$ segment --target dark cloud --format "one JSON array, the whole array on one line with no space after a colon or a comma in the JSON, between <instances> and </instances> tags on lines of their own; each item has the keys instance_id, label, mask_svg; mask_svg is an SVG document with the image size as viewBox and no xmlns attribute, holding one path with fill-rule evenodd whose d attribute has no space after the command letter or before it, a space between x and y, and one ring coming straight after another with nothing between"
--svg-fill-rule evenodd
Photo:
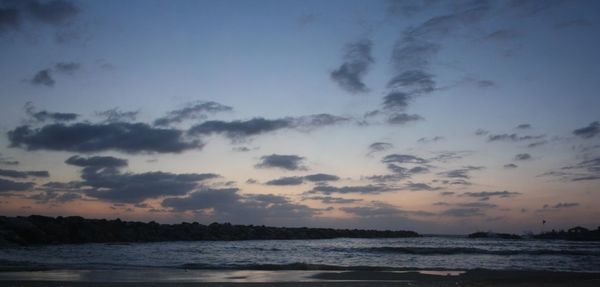
<instances>
[{"instance_id":1,"label":"dark cloud","mask_svg":"<svg viewBox=\"0 0 600 287\"><path fill-rule=\"evenodd\" d=\"M232 139L241 139L247 137L275 131L283 129L296 129L307 130L324 126L333 125L350 120L347 118L325 114L317 114L308 116L296 117L289 117L271 120L262 118L254 118L250 120L237 120L228 122L215 120L211 121L207 121L193 126L188 130L188 134L193 135L199 135L222 134Z\"/></svg>"},{"instance_id":2,"label":"dark cloud","mask_svg":"<svg viewBox=\"0 0 600 287\"><path fill-rule=\"evenodd\" d=\"M307 197L302 200L316 200L320 201L325 204L346 204L360 202L364 200L360 199L342 198L341 197L321 196L314 196L310 197Z\"/></svg>"},{"instance_id":3,"label":"dark cloud","mask_svg":"<svg viewBox=\"0 0 600 287\"><path fill-rule=\"evenodd\" d=\"M353 186L336 187L327 185L322 185L316 186L311 190L306 193L320 193L330 195L328 194L337 193L346 194L346 193L369 194L378 194L384 192L388 192L397 190L399 189L385 185L382 184L378 185Z\"/></svg>"},{"instance_id":4,"label":"dark cloud","mask_svg":"<svg viewBox=\"0 0 600 287\"><path fill-rule=\"evenodd\" d=\"M30 81L33 85L44 85L50 87L52 87L55 83L55 81L52 76L51 71L50 69L44 69L36 73Z\"/></svg>"},{"instance_id":5,"label":"dark cloud","mask_svg":"<svg viewBox=\"0 0 600 287\"><path fill-rule=\"evenodd\" d=\"M485 202L470 202L466 203L458 203L457 205L464 208L479 208L486 209L497 208L498 206L498 205Z\"/></svg>"},{"instance_id":6,"label":"dark cloud","mask_svg":"<svg viewBox=\"0 0 600 287\"><path fill-rule=\"evenodd\" d=\"M344 63L330 74L331 79L339 85L343 89L351 93L363 93L368 91L368 87L364 84L363 79L370 66L374 61L371 55L372 44L370 40L361 40L354 43L348 44L345 48Z\"/></svg>"},{"instance_id":7,"label":"dark cloud","mask_svg":"<svg viewBox=\"0 0 600 287\"><path fill-rule=\"evenodd\" d=\"M493 191L489 192L487 191L483 191L481 192L467 192L462 194L462 196L474 197L477 198L482 201L488 200L492 197L508 198L510 198L521 194L517 192L501 191Z\"/></svg>"},{"instance_id":8,"label":"dark cloud","mask_svg":"<svg viewBox=\"0 0 600 287\"><path fill-rule=\"evenodd\" d=\"M21 21L26 20L37 22L53 26L63 25L64 24L75 17L79 12L79 8L71 2L62 0L43 1L31 0L21 0L19 1L4 1L0 2L0 33L4 31L17 29Z\"/></svg>"},{"instance_id":9,"label":"dark cloud","mask_svg":"<svg viewBox=\"0 0 600 287\"><path fill-rule=\"evenodd\" d=\"M17 178L23 178L38 177L45 178L49 177L49 172L47 171L22 171L12 170L0 169L0 176L6 177Z\"/></svg>"},{"instance_id":10,"label":"dark cloud","mask_svg":"<svg viewBox=\"0 0 600 287\"><path fill-rule=\"evenodd\" d=\"M412 183L408 183L403 187L411 191L432 191L442 189L438 187L433 187L427 184L423 183L414 183L410 182Z\"/></svg>"},{"instance_id":11,"label":"dark cloud","mask_svg":"<svg viewBox=\"0 0 600 287\"><path fill-rule=\"evenodd\" d=\"M111 123L122 122L130 122L135 121L139 112L140 111L122 111L117 108L112 108L114 109L110 109L103 111L96 112L96 115L105 118L105 122Z\"/></svg>"},{"instance_id":12,"label":"dark cloud","mask_svg":"<svg viewBox=\"0 0 600 287\"><path fill-rule=\"evenodd\" d=\"M69 158L64 162L67 164L82 167L92 167L103 168L107 167L112 168L117 168L124 167L128 165L128 160L109 156L94 156L85 158L76 155Z\"/></svg>"},{"instance_id":13,"label":"dark cloud","mask_svg":"<svg viewBox=\"0 0 600 287\"><path fill-rule=\"evenodd\" d=\"M310 218L317 214L318 211L307 206L290 202L286 197L274 195L240 195L238 189L234 188L219 189L203 188L184 197L165 198L162 202L162 206L172 210L181 212L186 211L195 211L198 215L209 216L215 220L222 221L230 221L238 223L251 223L280 222L282 219L289 223L295 221ZM211 210L210 215L202 211L209 209Z\"/></svg>"},{"instance_id":14,"label":"dark cloud","mask_svg":"<svg viewBox=\"0 0 600 287\"><path fill-rule=\"evenodd\" d=\"M510 164L506 164L505 163L504 168L510 169L517 168L518 166L518 165L511 163Z\"/></svg>"},{"instance_id":15,"label":"dark cloud","mask_svg":"<svg viewBox=\"0 0 600 287\"><path fill-rule=\"evenodd\" d=\"M249 152L251 149L247 147L243 146L239 146L241 147L236 147L232 148L233 151L242 152Z\"/></svg>"},{"instance_id":16,"label":"dark cloud","mask_svg":"<svg viewBox=\"0 0 600 287\"><path fill-rule=\"evenodd\" d=\"M368 154L389 150L389 149L393 148L393 144L385 142L376 142L369 145L369 152Z\"/></svg>"},{"instance_id":17,"label":"dark cloud","mask_svg":"<svg viewBox=\"0 0 600 287\"><path fill-rule=\"evenodd\" d=\"M42 204L49 203L64 203L80 199L82 198L82 195L78 193L72 192L63 193L59 193L51 191L47 191L28 196L27 198L35 201Z\"/></svg>"},{"instance_id":18,"label":"dark cloud","mask_svg":"<svg viewBox=\"0 0 600 287\"><path fill-rule=\"evenodd\" d=\"M69 74L73 74L73 73L81 68L81 64L74 62L60 62L55 64L54 69L59 72Z\"/></svg>"},{"instance_id":19,"label":"dark cloud","mask_svg":"<svg viewBox=\"0 0 600 287\"><path fill-rule=\"evenodd\" d=\"M198 149L203 146L198 140L192 141L186 141L183 136L183 132L176 129L163 129L155 128L143 123L110 123L96 124L84 122L70 125L58 124L49 124L37 129L26 125L18 127L8 132L8 136L12 147L20 147L30 150L49 150L83 152L94 152L110 150L116 150L128 153L155 152L160 153L178 153L190 149Z\"/></svg>"},{"instance_id":20,"label":"dark cloud","mask_svg":"<svg viewBox=\"0 0 600 287\"><path fill-rule=\"evenodd\" d=\"M394 91L386 95L383 99L383 109L387 110L396 111L400 111L405 110L412 98L409 94L401 92Z\"/></svg>"},{"instance_id":21,"label":"dark cloud","mask_svg":"<svg viewBox=\"0 0 600 287\"><path fill-rule=\"evenodd\" d=\"M34 106L31 102L27 102L24 107L25 112L34 120L38 122L52 121L57 122L66 122L75 120L80 116L75 113L71 113L49 112L44 110L40 111L36 111Z\"/></svg>"},{"instance_id":22,"label":"dark cloud","mask_svg":"<svg viewBox=\"0 0 600 287\"><path fill-rule=\"evenodd\" d=\"M423 71L417 70L410 70L402 73L392 78L387 84L388 88L400 89L399 88L409 91L412 95L412 93L428 93L432 92L435 88L435 82L432 75Z\"/></svg>"},{"instance_id":23,"label":"dark cloud","mask_svg":"<svg viewBox=\"0 0 600 287\"><path fill-rule=\"evenodd\" d=\"M586 127L580 128L573 131L573 134L580 137L585 138L587 139L592 138L599 134L600 134L600 122L596 121L595 121L591 123Z\"/></svg>"},{"instance_id":24,"label":"dark cloud","mask_svg":"<svg viewBox=\"0 0 600 287\"><path fill-rule=\"evenodd\" d=\"M316 173L318 174L313 174L305 176L304 175L304 179L313 182L319 182L332 181L336 181L340 179L338 176L334 175L321 173Z\"/></svg>"},{"instance_id":25,"label":"dark cloud","mask_svg":"<svg viewBox=\"0 0 600 287\"><path fill-rule=\"evenodd\" d=\"M428 163L428 160L427 160L423 158L411 155L405 154L390 154L386 156L382 159L383 164L384 163L404 163L423 164Z\"/></svg>"},{"instance_id":26,"label":"dark cloud","mask_svg":"<svg viewBox=\"0 0 600 287\"><path fill-rule=\"evenodd\" d=\"M387 122L390 124L399 125L403 125L412 122L422 120L425 118L415 114L397 113L399 114L394 114L390 115L387 119Z\"/></svg>"},{"instance_id":27,"label":"dark cloud","mask_svg":"<svg viewBox=\"0 0 600 287\"><path fill-rule=\"evenodd\" d=\"M287 170L306 170L306 167L302 164L305 158L300 156L294 155L288 155L273 154L269 155L262 156L259 163L254 166L261 168L279 168Z\"/></svg>"},{"instance_id":28,"label":"dark cloud","mask_svg":"<svg viewBox=\"0 0 600 287\"><path fill-rule=\"evenodd\" d=\"M429 63L431 58L437 54L441 50L441 45L423 40L417 40L413 38L404 38L397 41L393 48L391 61L397 70L405 70L418 68L421 69L425 68Z\"/></svg>"},{"instance_id":29,"label":"dark cloud","mask_svg":"<svg viewBox=\"0 0 600 287\"><path fill-rule=\"evenodd\" d=\"M532 148L544 145L548 143L548 141L546 140L543 140L539 141L533 142L527 145L528 148Z\"/></svg>"},{"instance_id":30,"label":"dark cloud","mask_svg":"<svg viewBox=\"0 0 600 287\"><path fill-rule=\"evenodd\" d=\"M218 177L218 175L210 173L199 174L195 173L183 174L177 174L165 172L123 173L118 169L123 163L114 158L102 157L92 157L88 158L74 158L71 162L76 165L86 166L82 169L81 176L82 181L78 184L86 188L85 195L107 201L119 203L140 203L147 199L158 198L166 196L180 196L192 191L199 185L199 182Z\"/></svg>"},{"instance_id":31,"label":"dark cloud","mask_svg":"<svg viewBox=\"0 0 600 287\"><path fill-rule=\"evenodd\" d=\"M516 129L530 129L532 128L531 124L520 124L516 126Z\"/></svg>"},{"instance_id":32,"label":"dark cloud","mask_svg":"<svg viewBox=\"0 0 600 287\"><path fill-rule=\"evenodd\" d=\"M442 151L440 152L436 152L434 157L433 157L428 160L432 161L447 162L449 161L461 159L474 153L471 151Z\"/></svg>"},{"instance_id":33,"label":"dark cloud","mask_svg":"<svg viewBox=\"0 0 600 287\"><path fill-rule=\"evenodd\" d=\"M284 186L293 185L299 185L305 182L303 177L293 176L295 177L283 177L266 182L265 184L270 185Z\"/></svg>"},{"instance_id":34,"label":"dark cloud","mask_svg":"<svg viewBox=\"0 0 600 287\"><path fill-rule=\"evenodd\" d=\"M184 107L180 109L169 111L167 115L154 121L154 125L159 126L168 126L175 123L175 124L180 123L186 120L202 120L206 119L209 115L214 114L220 112L226 112L234 110L229 106L223 105L219 103L211 101L207 102L200 101L194 102L188 104Z\"/></svg>"},{"instance_id":35,"label":"dark cloud","mask_svg":"<svg viewBox=\"0 0 600 287\"><path fill-rule=\"evenodd\" d=\"M533 157L529 154L527 153L523 153L521 154L517 154L514 159L518 161L522 161L531 160L532 158Z\"/></svg>"},{"instance_id":36,"label":"dark cloud","mask_svg":"<svg viewBox=\"0 0 600 287\"><path fill-rule=\"evenodd\" d=\"M30 182L18 182L6 179L4 179L0 178L0 192L21 191L26 191L30 190L34 187L34 183Z\"/></svg>"},{"instance_id":37,"label":"dark cloud","mask_svg":"<svg viewBox=\"0 0 600 287\"><path fill-rule=\"evenodd\" d=\"M581 161L575 165L567 166L561 168L562 171L569 171L567 172L558 172L555 174L548 174L550 175L554 175L562 177L567 180L574 181L581 181L596 180L600 179L600 157L594 157L596 158L586 159Z\"/></svg>"},{"instance_id":38,"label":"dark cloud","mask_svg":"<svg viewBox=\"0 0 600 287\"><path fill-rule=\"evenodd\" d=\"M440 192L440 195L445 196L450 196L455 194L455 192L450 192L446 191L444 192Z\"/></svg>"},{"instance_id":39,"label":"dark cloud","mask_svg":"<svg viewBox=\"0 0 600 287\"><path fill-rule=\"evenodd\" d=\"M20 13L16 8L4 7L0 7L0 33L1 33L7 30L16 28L18 26Z\"/></svg>"}]
</instances>

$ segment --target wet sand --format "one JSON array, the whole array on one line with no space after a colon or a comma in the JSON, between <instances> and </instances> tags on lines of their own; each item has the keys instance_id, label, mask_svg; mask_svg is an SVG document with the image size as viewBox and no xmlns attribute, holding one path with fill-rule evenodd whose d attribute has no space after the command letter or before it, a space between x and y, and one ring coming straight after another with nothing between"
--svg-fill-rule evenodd
<instances>
[{"instance_id":1,"label":"wet sand","mask_svg":"<svg viewBox=\"0 0 600 287\"><path fill-rule=\"evenodd\" d=\"M374 286L404 286L433 287L456 286L520 286L524 287L537 286L600 286L600 273L549 272L535 271L508 271L472 270L458 274L448 275L438 272L393 272L359 271L336 272L276 271L265 272L257 271L203 271L191 272L189 277L185 278L176 276L168 278L162 276L159 272L143 281L144 273L148 270L126 271L133 274L143 273L137 277L123 277L123 273L114 270L94 271L83 271L79 270L72 273L91 272L92 276L84 277L62 277L70 271L28 272L0 272L0 286L39 287L90 287L94 286L135 287L184 287L201 286L214 287L218 286L229 287L260 286L283 287L303 287L307 286L328 287L347 286L351 287ZM53 272L58 272L55 277L49 277Z\"/></svg>"}]
</instances>

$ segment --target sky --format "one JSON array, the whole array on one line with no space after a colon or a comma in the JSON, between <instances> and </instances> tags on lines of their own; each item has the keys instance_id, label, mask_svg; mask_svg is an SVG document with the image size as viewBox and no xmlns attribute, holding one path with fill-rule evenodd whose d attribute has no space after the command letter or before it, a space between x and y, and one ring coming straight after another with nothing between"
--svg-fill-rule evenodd
<instances>
[{"instance_id":1,"label":"sky","mask_svg":"<svg viewBox=\"0 0 600 287\"><path fill-rule=\"evenodd\" d=\"M413 230L418 232L453 234L481 231L524 233L581 226L596 228L600 217L600 36L600 2L591 0L421 1L294 1L290 0L220 1L140 1L0 0L0 214L6 216L46 215L164 222L230 222L236 224Z\"/></svg>"}]
</instances>

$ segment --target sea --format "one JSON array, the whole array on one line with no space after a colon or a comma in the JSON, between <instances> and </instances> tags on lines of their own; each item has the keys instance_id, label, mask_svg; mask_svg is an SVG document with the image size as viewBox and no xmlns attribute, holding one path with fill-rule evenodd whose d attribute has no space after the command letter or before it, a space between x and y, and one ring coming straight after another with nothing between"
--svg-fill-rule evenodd
<instances>
[{"instance_id":1,"label":"sea","mask_svg":"<svg viewBox=\"0 0 600 287\"><path fill-rule=\"evenodd\" d=\"M150 269L173 270L263 270L267 271L288 270L466 270L477 269L600 272L600 242L583 242L556 240L513 240L486 238L472 239L462 236L426 236L411 238L357 239L346 238L313 240L260 240L238 241L196 241L108 244L83 244L11 247L0 247L0 265L30 269L59 270L133 270Z\"/></svg>"}]
</instances>

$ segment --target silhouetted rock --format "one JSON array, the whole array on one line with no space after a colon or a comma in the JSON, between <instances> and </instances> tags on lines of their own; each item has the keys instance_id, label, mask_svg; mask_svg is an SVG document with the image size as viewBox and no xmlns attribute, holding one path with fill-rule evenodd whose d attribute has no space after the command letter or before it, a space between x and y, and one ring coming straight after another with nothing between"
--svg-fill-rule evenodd
<instances>
[{"instance_id":1,"label":"silhouetted rock","mask_svg":"<svg viewBox=\"0 0 600 287\"><path fill-rule=\"evenodd\" d=\"M20 245L43 244L99 243L118 242L143 242L176 241L219 240L259 240L282 239L322 239L346 237L351 238L386 238L417 237L421 235L411 231L397 231L359 230L320 228L298 228L272 227L248 225L233 225L229 223L204 225L197 223L166 224L134 222L126 222L119 219L114 220L98 219L85 219L77 216L67 217L50 217L34 215L27 217L0 217L0 245L16 244Z\"/></svg>"}]
</instances>

